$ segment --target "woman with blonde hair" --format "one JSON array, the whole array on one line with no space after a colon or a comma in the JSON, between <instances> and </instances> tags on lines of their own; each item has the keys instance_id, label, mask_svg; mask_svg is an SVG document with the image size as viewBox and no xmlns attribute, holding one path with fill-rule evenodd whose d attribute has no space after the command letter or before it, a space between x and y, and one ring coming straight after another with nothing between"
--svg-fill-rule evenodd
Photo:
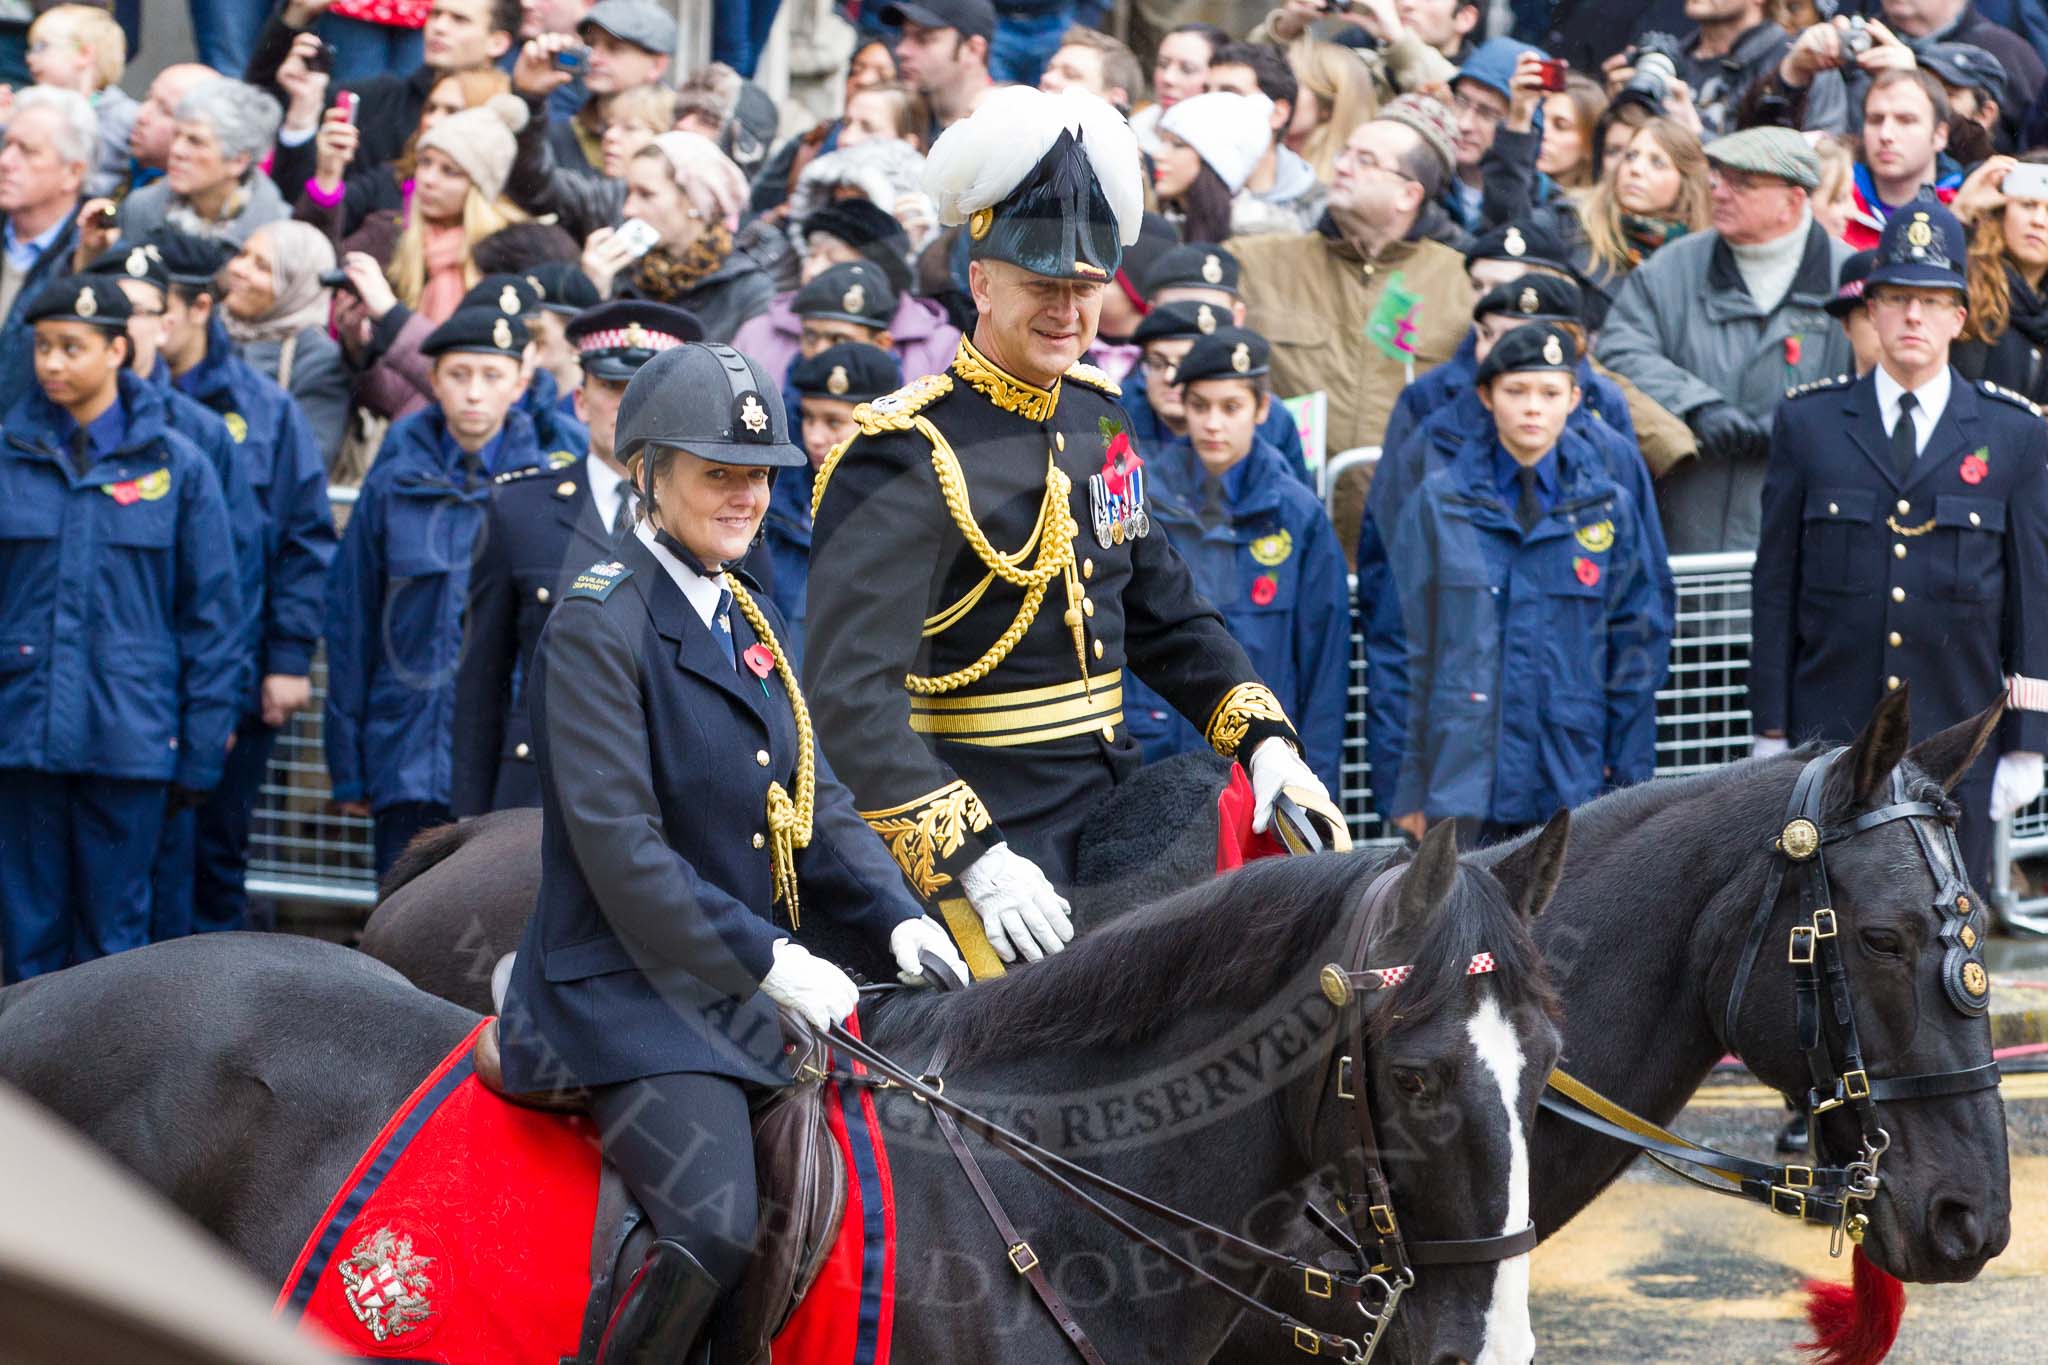
<instances>
[{"instance_id":1,"label":"woman with blonde hair","mask_svg":"<svg viewBox=\"0 0 2048 1365\"><path fill-rule=\"evenodd\" d=\"M1963 332L1952 354L1955 368L1969 380L1993 382L2039 404L2048 393L2048 271L2048 197L2007 193L2007 177L2021 165L2048 164L2048 151L2031 151L2018 158L1999 156L1988 159L1961 186L1952 205L1970 232L1966 272L1968 313Z\"/></svg>"},{"instance_id":2,"label":"woman with blonde hair","mask_svg":"<svg viewBox=\"0 0 2048 1365\"><path fill-rule=\"evenodd\" d=\"M1328 184L1333 177L1334 161L1354 129L1377 114L1379 100L1372 73L1353 48L1304 36L1291 45L1287 54L1298 83L1298 96L1284 140L1286 145L1309 163L1319 181Z\"/></svg>"},{"instance_id":3,"label":"woman with blonde hair","mask_svg":"<svg viewBox=\"0 0 2048 1365\"><path fill-rule=\"evenodd\" d=\"M339 108L328 109L315 140L315 175L300 187L294 217L324 228L337 244L354 235L374 213L393 215L389 231L395 235L406 212L413 192L419 142L442 118L481 106L510 90L509 77L497 68L486 67L448 73L431 85L414 133L398 157L391 162L349 173L359 144L359 129Z\"/></svg>"},{"instance_id":4,"label":"woman with blonde hair","mask_svg":"<svg viewBox=\"0 0 2048 1365\"><path fill-rule=\"evenodd\" d=\"M1565 243L1586 286L1585 299L1588 327L1597 330L1623 279L1652 252L1672 239L1705 228L1710 220L1706 161L1698 137L1669 118L1655 117L1636 129L1619 157L1611 158L1600 181L1582 197L1557 201L1536 210L1536 218L1547 222Z\"/></svg>"}]
</instances>

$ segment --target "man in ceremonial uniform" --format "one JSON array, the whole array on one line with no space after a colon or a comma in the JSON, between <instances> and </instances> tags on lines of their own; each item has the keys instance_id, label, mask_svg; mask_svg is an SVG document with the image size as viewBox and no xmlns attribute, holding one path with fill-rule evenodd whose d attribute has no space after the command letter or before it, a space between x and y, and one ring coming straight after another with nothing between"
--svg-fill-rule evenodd
<instances>
[{"instance_id":1,"label":"man in ceremonial uniform","mask_svg":"<svg viewBox=\"0 0 2048 1365\"><path fill-rule=\"evenodd\" d=\"M1966 320L1965 234L1947 208L1925 197L1892 213L1862 295L1881 347L1877 367L1859 379L1843 376L1794 389L1777 411L1762 502L1762 531L1753 578L1754 628L1749 697L1761 754L1810 738L1846 744L1886 692L1911 684L1911 729L1922 738L1976 713L2013 678L2048 678L2048 636L2040 615L2048 596L2048 429L2035 405L1991 384L1972 385L1950 368L1950 346ZM2041 792L2048 715L2017 707L1953 795L1962 808L1959 836L1970 879L1981 891L1990 887L1993 825Z\"/></svg>"},{"instance_id":2,"label":"man in ceremonial uniform","mask_svg":"<svg viewBox=\"0 0 2048 1365\"><path fill-rule=\"evenodd\" d=\"M978 975L1058 950L1071 935L1065 899L1087 806L1141 764L1122 711L1126 666L1197 726L1217 751L1246 763L1258 799L1254 825L1263 830L1281 788L1342 823L1302 756L1293 726L1146 511L1146 472L1112 381L1077 361L1094 339L1102 292L1140 226L1140 162L1129 126L1096 97L1016 88L998 91L935 144L923 180L944 224L965 224L978 323L949 368L857 409L858 433L817 474L807 678L823 746L916 891L939 908Z\"/></svg>"},{"instance_id":3,"label":"man in ceremonial uniform","mask_svg":"<svg viewBox=\"0 0 2048 1365\"><path fill-rule=\"evenodd\" d=\"M465 647L457 673L452 806L457 818L541 802L527 713L521 694L538 639L565 582L595 558L607 555L615 538L629 527L634 512L625 470L613 451L618 406L630 379L650 358L695 336L695 321L686 311L654 302L623 300L588 309L567 326L566 337L578 353L583 378L576 393L577 417L588 427L590 454L566 466L519 469L499 475L476 545L464 629Z\"/></svg>"}]
</instances>

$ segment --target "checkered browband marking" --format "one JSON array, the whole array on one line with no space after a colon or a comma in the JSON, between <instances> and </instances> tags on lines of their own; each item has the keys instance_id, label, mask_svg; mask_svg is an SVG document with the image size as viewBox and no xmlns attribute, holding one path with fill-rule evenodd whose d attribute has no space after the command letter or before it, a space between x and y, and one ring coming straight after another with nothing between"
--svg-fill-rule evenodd
<instances>
[{"instance_id":1,"label":"checkered browband marking","mask_svg":"<svg viewBox=\"0 0 2048 1365\"><path fill-rule=\"evenodd\" d=\"M628 328L609 329L585 334L579 340L579 353L621 349L639 349L655 352L661 352L684 344L679 337L640 326Z\"/></svg>"},{"instance_id":2,"label":"checkered browband marking","mask_svg":"<svg viewBox=\"0 0 2048 1365\"><path fill-rule=\"evenodd\" d=\"M1414 971L1413 963L1393 967L1367 970L1365 974L1375 976L1379 979L1375 989L1388 989L1406 982ZM1493 973L1496 969L1495 959L1490 952L1479 952L1470 959L1465 975Z\"/></svg>"}]
</instances>

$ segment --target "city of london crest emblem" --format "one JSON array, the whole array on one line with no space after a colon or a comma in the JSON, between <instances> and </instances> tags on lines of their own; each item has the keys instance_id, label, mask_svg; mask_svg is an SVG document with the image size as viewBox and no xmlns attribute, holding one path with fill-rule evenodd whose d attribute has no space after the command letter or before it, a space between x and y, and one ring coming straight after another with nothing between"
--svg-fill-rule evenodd
<instances>
[{"instance_id":1,"label":"city of london crest emblem","mask_svg":"<svg viewBox=\"0 0 2048 1365\"><path fill-rule=\"evenodd\" d=\"M381 1342L416 1329L432 1315L433 1307L426 1294L434 1285L424 1271L434 1258L416 1253L413 1240L384 1226L358 1243L351 1255L337 1266L348 1307L376 1341Z\"/></svg>"}]
</instances>

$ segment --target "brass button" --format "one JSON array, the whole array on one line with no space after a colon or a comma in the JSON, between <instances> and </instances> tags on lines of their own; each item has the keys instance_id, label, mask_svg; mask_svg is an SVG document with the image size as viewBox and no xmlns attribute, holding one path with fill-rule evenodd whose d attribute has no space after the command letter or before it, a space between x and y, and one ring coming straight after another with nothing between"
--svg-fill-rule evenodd
<instances>
[{"instance_id":1,"label":"brass button","mask_svg":"<svg viewBox=\"0 0 2048 1365\"><path fill-rule=\"evenodd\" d=\"M1971 512L1968 517L1970 524L1974 527L1981 525L1981 518L1979 513L1975 512Z\"/></svg>"},{"instance_id":2,"label":"brass button","mask_svg":"<svg viewBox=\"0 0 2048 1365\"><path fill-rule=\"evenodd\" d=\"M1894 631L1889 634L1888 639L1889 645L1895 648L1902 645L1902 636L1900 632Z\"/></svg>"},{"instance_id":3,"label":"brass button","mask_svg":"<svg viewBox=\"0 0 2048 1365\"><path fill-rule=\"evenodd\" d=\"M1064 451L1065 447L1065 442L1063 433L1055 433L1055 444L1058 450Z\"/></svg>"},{"instance_id":4,"label":"brass button","mask_svg":"<svg viewBox=\"0 0 2048 1365\"><path fill-rule=\"evenodd\" d=\"M1092 617L1095 613L1095 607L1093 601L1084 597L1082 601L1082 610L1085 616Z\"/></svg>"},{"instance_id":5,"label":"brass button","mask_svg":"<svg viewBox=\"0 0 2048 1365\"><path fill-rule=\"evenodd\" d=\"M544 586L536 589L536 598L541 603L547 603L550 599L550 591Z\"/></svg>"},{"instance_id":6,"label":"brass button","mask_svg":"<svg viewBox=\"0 0 2048 1365\"><path fill-rule=\"evenodd\" d=\"M764 833L756 832L752 837L752 847L758 850L765 847L766 840Z\"/></svg>"},{"instance_id":7,"label":"brass button","mask_svg":"<svg viewBox=\"0 0 2048 1365\"><path fill-rule=\"evenodd\" d=\"M1831 501L1828 505L1828 511L1831 516L1839 513L1839 504Z\"/></svg>"},{"instance_id":8,"label":"brass button","mask_svg":"<svg viewBox=\"0 0 2048 1365\"><path fill-rule=\"evenodd\" d=\"M1094 657L1099 660L1104 656L1105 651L1103 642L1099 639L1093 641L1093 649Z\"/></svg>"},{"instance_id":9,"label":"brass button","mask_svg":"<svg viewBox=\"0 0 2048 1365\"><path fill-rule=\"evenodd\" d=\"M1106 724L1102 726L1102 736L1107 741L1113 741L1115 737L1115 728L1113 724Z\"/></svg>"},{"instance_id":10,"label":"brass button","mask_svg":"<svg viewBox=\"0 0 2048 1365\"><path fill-rule=\"evenodd\" d=\"M1910 513L1911 509L1910 501L1903 499L1899 499L1896 504L1896 509L1898 513L1902 515Z\"/></svg>"},{"instance_id":11,"label":"brass button","mask_svg":"<svg viewBox=\"0 0 2048 1365\"><path fill-rule=\"evenodd\" d=\"M1902 587L1895 586L1891 591L1891 598L1896 603L1903 603L1906 599L1906 593Z\"/></svg>"},{"instance_id":12,"label":"brass button","mask_svg":"<svg viewBox=\"0 0 2048 1365\"><path fill-rule=\"evenodd\" d=\"M1093 563L1092 558L1084 558L1082 565L1082 575L1084 579L1092 579L1093 571Z\"/></svg>"},{"instance_id":13,"label":"brass button","mask_svg":"<svg viewBox=\"0 0 2048 1365\"><path fill-rule=\"evenodd\" d=\"M765 750L758 750L755 758L758 766L765 767L769 766L771 759L769 752Z\"/></svg>"},{"instance_id":14,"label":"brass button","mask_svg":"<svg viewBox=\"0 0 2048 1365\"><path fill-rule=\"evenodd\" d=\"M525 742L520 742L515 746L514 753L515 757L523 760L529 757L530 751L530 746Z\"/></svg>"},{"instance_id":15,"label":"brass button","mask_svg":"<svg viewBox=\"0 0 2048 1365\"><path fill-rule=\"evenodd\" d=\"M1895 675L1887 676L1886 684L1887 690L1897 690L1901 684L1900 678Z\"/></svg>"},{"instance_id":16,"label":"brass button","mask_svg":"<svg viewBox=\"0 0 2048 1365\"><path fill-rule=\"evenodd\" d=\"M1907 556L1907 547L1902 543L1895 543L1893 552L1896 558L1903 559Z\"/></svg>"}]
</instances>

